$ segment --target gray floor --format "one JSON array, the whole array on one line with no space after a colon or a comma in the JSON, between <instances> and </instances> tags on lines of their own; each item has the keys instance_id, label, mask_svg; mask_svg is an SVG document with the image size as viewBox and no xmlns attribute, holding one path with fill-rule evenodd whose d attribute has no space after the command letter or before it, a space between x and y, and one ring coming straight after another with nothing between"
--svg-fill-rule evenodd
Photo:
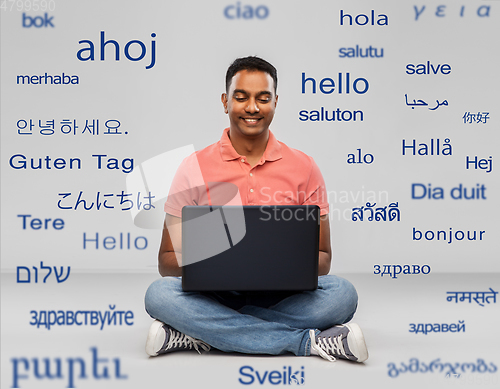
<instances>
[{"instance_id":1,"label":"gray floor","mask_svg":"<svg viewBox=\"0 0 500 389\"><path fill-rule=\"evenodd\" d=\"M494 273L468 275L458 274L400 275L397 280L375 275L344 274L357 288L360 298L359 308L354 320L363 330L371 357L363 364L341 361L330 363L318 357L272 356L252 356L211 352L200 356L194 352L175 353L150 359L144 352L145 339L151 320L143 308L143 295L149 284L159 276L152 274L72 274L66 282L58 284L53 280L28 284L16 283L16 274L3 274L1 288L1 388L13 387L15 362L18 366L18 386L22 388L63 388L69 386L70 358L74 366L74 386L80 388L139 388L147 386L195 388L277 387L267 380L262 386L257 379L250 385L242 385L237 379L247 382L251 379L238 373L242 366L250 366L262 376L267 371L282 371L287 369L304 370L304 387L334 387L339 384L354 387L415 388L500 387L499 372L493 366L500 368L499 302L480 306L476 302L446 302L446 291L486 291L491 287L497 292L500 288L500 276ZM32 310L86 310L107 311L110 305L116 305L116 310L133 311L135 317L133 326L105 326L102 331L99 326L54 326L49 330L30 325ZM408 332L410 323L458 323L459 319L465 321L465 332L417 334ZM51 360L51 373L55 375L57 357L61 360L61 378L36 378L45 376L45 357ZM94 373L91 350L97 348L99 362ZM115 358L120 360L120 375L127 375L125 379L116 379ZM75 359L80 357L85 363L85 378L80 378L81 361ZM103 375L107 366L109 378L96 379L95 374ZM488 371L482 372L484 368L478 359L484 360ZM410 371L400 372L405 369L403 365L411 365ZM34 357L40 364L36 372ZM391 363L400 371L396 375ZM427 367L434 361L432 372ZM472 372L473 366L479 367L479 371ZM420 372L415 372L417 360Z\"/></svg>"}]
</instances>

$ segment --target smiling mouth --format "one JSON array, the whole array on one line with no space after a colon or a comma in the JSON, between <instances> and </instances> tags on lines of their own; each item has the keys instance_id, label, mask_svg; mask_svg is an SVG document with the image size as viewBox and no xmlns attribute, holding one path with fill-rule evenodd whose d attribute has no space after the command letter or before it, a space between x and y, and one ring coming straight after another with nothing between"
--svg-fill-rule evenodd
<instances>
[{"instance_id":1,"label":"smiling mouth","mask_svg":"<svg viewBox=\"0 0 500 389\"><path fill-rule=\"evenodd\" d=\"M247 124L255 124L260 120L263 118L242 118L243 121Z\"/></svg>"}]
</instances>

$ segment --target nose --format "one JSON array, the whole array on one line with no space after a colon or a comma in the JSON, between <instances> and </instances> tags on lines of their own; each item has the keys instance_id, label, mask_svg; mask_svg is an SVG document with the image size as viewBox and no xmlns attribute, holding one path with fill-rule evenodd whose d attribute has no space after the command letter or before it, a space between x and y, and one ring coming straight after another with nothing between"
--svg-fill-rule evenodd
<instances>
[{"instance_id":1,"label":"nose","mask_svg":"<svg viewBox=\"0 0 500 389\"><path fill-rule=\"evenodd\" d=\"M246 112L251 113L258 113L259 111L259 107L258 107L256 99L250 98L249 100L248 98L248 103L245 109Z\"/></svg>"}]
</instances>

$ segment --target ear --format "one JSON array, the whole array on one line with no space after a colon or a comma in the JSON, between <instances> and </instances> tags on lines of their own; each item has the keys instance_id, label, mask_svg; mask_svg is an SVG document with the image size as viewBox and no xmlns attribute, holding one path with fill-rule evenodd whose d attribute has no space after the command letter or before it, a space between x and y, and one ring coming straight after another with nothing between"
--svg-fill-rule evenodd
<instances>
[{"instance_id":1,"label":"ear","mask_svg":"<svg viewBox=\"0 0 500 389\"><path fill-rule=\"evenodd\" d=\"M278 95L276 95L275 102L275 108L276 108L278 100Z\"/></svg>"},{"instance_id":2,"label":"ear","mask_svg":"<svg viewBox=\"0 0 500 389\"><path fill-rule=\"evenodd\" d=\"M228 114L228 110L227 105L228 104L227 95L226 93L222 93L221 97L221 101L224 107L224 111L227 115Z\"/></svg>"}]
</instances>

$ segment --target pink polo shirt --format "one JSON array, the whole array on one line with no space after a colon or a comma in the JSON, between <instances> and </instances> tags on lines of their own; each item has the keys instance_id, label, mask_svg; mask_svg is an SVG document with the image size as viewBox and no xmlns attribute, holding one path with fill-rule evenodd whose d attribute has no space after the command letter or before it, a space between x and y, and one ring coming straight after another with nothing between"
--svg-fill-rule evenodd
<instances>
[{"instance_id":1,"label":"pink polo shirt","mask_svg":"<svg viewBox=\"0 0 500 389\"><path fill-rule=\"evenodd\" d=\"M166 213L180 218L182 207L188 205L318 205L322 216L330 211L323 177L313 158L278 141L270 130L267 148L260 161L252 168L244 156L239 155L233 147L228 136L229 128L226 128L219 141L185 158L177 170L164 208Z\"/></svg>"}]
</instances>

